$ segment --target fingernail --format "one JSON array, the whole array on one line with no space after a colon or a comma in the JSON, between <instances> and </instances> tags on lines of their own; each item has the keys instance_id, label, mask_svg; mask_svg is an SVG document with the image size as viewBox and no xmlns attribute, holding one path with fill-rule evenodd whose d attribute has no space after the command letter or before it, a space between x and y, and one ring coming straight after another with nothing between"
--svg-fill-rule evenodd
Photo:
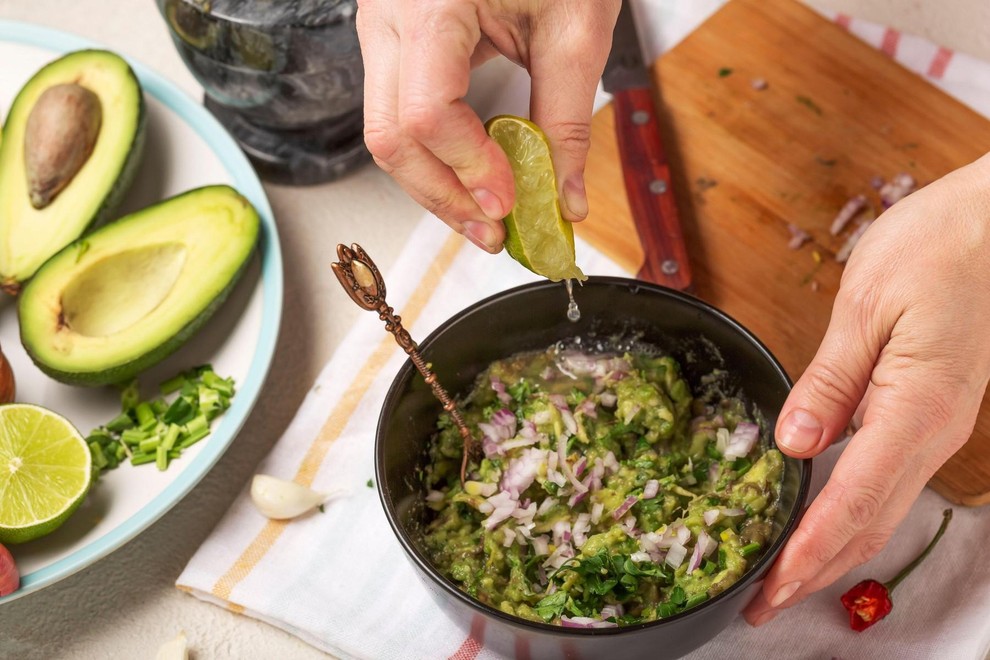
<instances>
[{"instance_id":1,"label":"fingernail","mask_svg":"<svg viewBox=\"0 0 990 660\"><path fill-rule=\"evenodd\" d=\"M805 453L815 448L821 440L823 429L822 425L813 415L802 409L796 409L790 412L781 427L781 432L776 441L785 448L797 453Z\"/></svg>"},{"instance_id":2,"label":"fingernail","mask_svg":"<svg viewBox=\"0 0 990 660\"><path fill-rule=\"evenodd\" d=\"M491 226L483 222L477 221L465 221L463 225L466 237L481 249L488 251L494 250L496 241L495 233Z\"/></svg>"},{"instance_id":3,"label":"fingernail","mask_svg":"<svg viewBox=\"0 0 990 660\"><path fill-rule=\"evenodd\" d=\"M506 214L503 210L502 202L490 191L486 189L480 188L472 191L473 198L487 217L494 220L501 220Z\"/></svg>"},{"instance_id":4,"label":"fingernail","mask_svg":"<svg viewBox=\"0 0 990 660\"><path fill-rule=\"evenodd\" d=\"M771 607L776 608L780 606L791 597L801 587L801 582L796 581L781 586L770 601L769 600Z\"/></svg>"},{"instance_id":5,"label":"fingernail","mask_svg":"<svg viewBox=\"0 0 990 660\"><path fill-rule=\"evenodd\" d=\"M574 218L581 219L585 218L589 212L583 176L579 175L575 175L568 178L565 182L563 189L564 202L567 209Z\"/></svg>"},{"instance_id":6,"label":"fingernail","mask_svg":"<svg viewBox=\"0 0 990 660\"><path fill-rule=\"evenodd\" d=\"M758 627L770 622L776 617L779 612L780 611L771 609L757 617L754 621L753 624L754 627Z\"/></svg>"}]
</instances>

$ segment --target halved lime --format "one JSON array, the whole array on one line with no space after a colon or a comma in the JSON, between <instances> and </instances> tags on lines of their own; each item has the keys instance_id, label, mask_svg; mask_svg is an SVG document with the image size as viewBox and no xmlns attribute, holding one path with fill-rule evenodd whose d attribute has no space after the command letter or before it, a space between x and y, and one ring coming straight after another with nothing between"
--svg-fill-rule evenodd
<instances>
[{"instance_id":1,"label":"halved lime","mask_svg":"<svg viewBox=\"0 0 990 660\"><path fill-rule=\"evenodd\" d=\"M36 405L17 403L0 406L0 543L13 544L25 542L49 534L61 525L84 500L92 479L90 450L82 436L68 420L51 411Z\"/></svg>"},{"instance_id":2,"label":"halved lime","mask_svg":"<svg viewBox=\"0 0 990 660\"><path fill-rule=\"evenodd\" d=\"M509 115L499 115L490 119L485 126L488 133L507 155L514 174L516 199L514 207L504 219L506 231L505 247L510 256L530 270L553 281L569 279L586 280L587 276L576 266L573 230L571 223L564 220L560 212L556 181L549 143L545 134L537 125L525 119Z\"/></svg>"}]
</instances>

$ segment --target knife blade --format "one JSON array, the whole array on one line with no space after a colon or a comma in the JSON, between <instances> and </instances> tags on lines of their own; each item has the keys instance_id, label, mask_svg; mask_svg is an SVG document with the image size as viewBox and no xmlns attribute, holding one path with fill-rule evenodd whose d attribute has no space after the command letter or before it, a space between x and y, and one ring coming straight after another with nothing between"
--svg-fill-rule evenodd
<instances>
[{"instance_id":1,"label":"knife blade","mask_svg":"<svg viewBox=\"0 0 990 660\"><path fill-rule=\"evenodd\" d=\"M618 145L624 181L632 215L646 257L637 277L683 291L691 288L692 277L676 202L672 189L669 165L662 142L653 95L652 79L644 60L630 1L624 0L614 29L612 47L602 78L604 89L612 94Z\"/></svg>"}]
</instances>

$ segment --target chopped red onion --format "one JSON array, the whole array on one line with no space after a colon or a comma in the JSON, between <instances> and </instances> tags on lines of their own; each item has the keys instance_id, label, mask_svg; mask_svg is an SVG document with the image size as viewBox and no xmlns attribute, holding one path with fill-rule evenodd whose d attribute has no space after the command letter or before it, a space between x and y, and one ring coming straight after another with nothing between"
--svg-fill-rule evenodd
<instances>
[{"instance_id":1,"label":"chopped red onion","mask_svg":"<svg viewBox=\"0 0 990 660\"><path fill-rule=\"evenodd\" d=\"M577 424L572 412L565 408L559 410L565 427L569 435L577 435Z\"/></svg>"},{"instance_id":2,"label":"chopped red onion","mask_svg":"<svg viewBox=\"0 0 990 660\"><path fill-rule=\"evenodd\" d=\"M874 190L878 190L882 188L885 184L885 180L879 175L873 175L870 180L870 185Z\"/></svg>"},{"instance_id":3,"label":"chopped red onion","mask_svg":"<svg viewBox=\"0 0 990 660\"><path fill-rule=\"evenodd\" d=\"M544 380L553 380L557 372L550 366L548 366L541 372L540 377Z\"/></svg>"},{"instance_id":4,"label":"chopped red onion","mask_svg":"<svg viewBox=\"0 0 990 660\"><path fill-rule=\"evenodd\" d=\"M603 464L605 469L612 473L616 473L619 469L619 464L614 454L610 449L606 454L603 460Z\"/></svg>"},{"instance_id":5,"label":"chopped red onion","mask_svg":"<svg viewBox=\"0 0 990 660\"><path fill-rule=\"evenodd\" d=\"M638 502L638 497L630 495L620 506L613 511L612 515L615 520L619 520L621 518Z\"/></svg>"},{"instance_id":6,"label":"chopped red onion","mask_svg":"<svg viewBox=\"0 0 990 660\"><path fill-rule=\"evenodd\" d=\"M561 372L570 377L575 379L579 376L592 374L596 369L598 360L593 356L577 351L568 351L559 353L556 362L557 367Z\"/></svg>"},{"instance_id":7,"label":"chopped red onion","mask_svg":"<svg viewBox=\"0 0 990 660\"><path fill-rule=\"evenodd\" d=\"M569 617L565 615L561 617L561 626L573 628L604 628L619 627L616 623L595 619L588 617Z\"/></svg>"},{"instance_id":8,"label":"chopped red onion","mask_svg":"<svg viewBox=\"0 0 990 660\"><path fill-rule=\"evenodd\" d=\"M498 429L501 439L508 439L516 436L517 424L517 420L515 416L510 410L503 408L493 413L489 421Z\"/></svg>"},{"instance_id":9,"label":"chopped red onion","mask_svg":"<svg viewBox=\"0 0 990 660\"><path fill-rule=\"evenodd\" d=\"M575 507L579 504L587 497L588 493L587 491L579 493L576 493L568 499L568 507L573 509Z\"/></svg>"},{"instance_id":10,"label":"chopped red onion","mask_svg":"<svg viewBox=\"0 0 990 660\"><path fill-rule=\"evenodd\" d=\"M901 172L897 174L888 182L883 185L879 190L879 194L882 204L885 209L891 206L916 190L916 181L910 174Z\"/></svg>"},{"instance_id":11,"label":"chopped red onion","mask_svg":"<svg viewBox=\"0 0 990 660\"><path fill-rule=\"evenodd\" d=\"M635 562L641 562L652 561L651 555L644 551L638 551L630 554L630 559Z\"/></svg>"},{"instance_id":12,"label":"chopped red onion","mask_svg":"<svg viewBox=\"0 0 990 660\"><path fill-rule=\"evenodd\" d=\"M763 78L758 77L751 80L751 88L757 91L765 91L768 87L768 82Z\"/></svg>"},{"instance_id":13,"label":"chopped red onion","mask_svg":"<svg viewBox=\"0 0 990 660\"><path fill-rule=\"evenodd\" d=\"M504 404L508 404L512 401L512 397L507 393L505 384L496 376L492 375L490 378L492 388L496 393L499 400Z\"/></svg>"},{"instance_id":14,"label":"chopped red onion","mask_svg":"<svg viewBox=\"0 0 990 660\"><path fill-rule=\"evenodd\" d=\"M689 575L699 568L702 562L703 556L703 548L700 542L695 544L695 546L693 550L688 564L687 573Z\"/></svg>"},{"instance_id":15,"label":"chopped red onion","mask_svg":"<svg viewBox=\"0 0 990 660\"><path fill-rule=\"evenodd\" d=\"M735 517L742 516L746 515L746 510L739 508L722 508L721 513L726 517Z\"/></svg>"},{"instance_id":16,"label":"chopped red onion","mask_svg":"<svg viewBox=\"0 0 990 660\"><path fill-rule=\"evenodd\" d=\"M489 517L484 520L484 525L487 530L493 529L499 524L510 517L515 508L515 503L510 506L506 506L496 507Z\"/></svg>"},{"instance_id":17,"label":"chopped red onion","mask_svg":"<svg viewBox=\"0 0 990 660\"><path fill-rule=\"evenodd\" d=\"M719 519L720 515L720 510L716 508L707 510L703 514L703 519L706 526L710 527L716 523Z\"/></svg>"},{"instance_id":18,"label":"chopped red onion","mask_svg":"<svg viewBox=\"0 0 990 660\"><path fill-rule=\"evenodd\" d=\"M549 554L549 537L546 535L541 535L532 539L533 550L534 554L540 556Z\"/></svg>"},{"instance_id":19,"label":"chopped red onion","mask_svg":"<svg viewBox=\"0 0 990 660\"><path fill-rule=\"evenodd\" d=\"M584 492L588 490L588 487L581 483L575 476L571 468L566 459L566 443L567 439L564 435L559 435L557 444L558 464L560 469L568 480L574 487L576 492Z\"/></svg>"},{"instance_id":20,"label":"chopped red onion","mask_svg":"<svg viewBox=\"0 0 990 660\"><path fill-rule=\"evenodd\" d=\"M585 416L591 418L597 418L597 411L594 402L591 398L586 398L577 406L576 411L581 413Z\"/></svg>"},{"instance_id":21,"label":"chopped red onion","mask_svg":"<svg viewBox=\"0 0 990 660\"><path fill-rule=\"evenodd\" d=\"M682 523L678 522L671 528L676 534L677 542L685 546L691 538L691 531Z\"/></svg>"},{"instance_id":22,"label":"chopped red onion","mask_svg":"<svg viewBox=\"0 0 990 660\"><path fill-rule=\"evenodd\" d=\"M558 409L569 409L566 401L566 397L561 394L550 394L548 397L549 401Z\"/></svg>"},{"instance_id":23,"label":"chopped red onion","mask_svg":"<svg viewBox=\"0 0 990 660\"><path fill-rule=\"evenodd\" d=\"M641 533L636 527L636 519L631 515L627 515L622 521L620 525L626 534L633 538L638 538Z\"/></svg>"},{"instance_id":24,"label":"chopped red onion","mask_svg":"<svg viewBox=\"0 0 990 660\"><path fill-rule=\"evenodd\" d=\"M677 569L683 562L687 554L687 551L685 547L679 543L673 543L670 547L665 558L665 563L675 569Z\"/></svg>"},{"instance_id":25,"label":"chopped red onion","mask_svg":"<svg viewBox=\"0 0 990 660\"><path fill-rule=\"evenodd\" d=\"M720 466L719 462L713 461L710 465L708 471L708 478L712 485L714 485L717 479L719 474Z\"/></svg>"},{"instance_id":26,"label":"chopped red onion","mask_svg":"<svg viewBox=\"0 0 990 660\"><path fill-rule=\"evenodd\" d=\"M858 194L849 199L840 210L833 221L830 227L830 232L833 236L837 236L848 224L852 219L868 206L866 195Z\"/></svg>"},{"instance_id":27,"label":"chopped red onion","mask_svg":"<svg viewBox=\"0 0 990 660\"><path fill-rule=\"evenodd\" d=\"M702 549L702 558L708 558L717 547L718 543L703 529L699 534L697 543Z\"/></svg>"},{"instance_id":28,"label":"chopped red onion","mask_svg":"<svg viewBox=\"0 0 990 660\"><path fill-rule=\"evenodd\" d=\"M583 513L578 515L574 523L572 533L574 546L579 549L582 547L587 540L587 534L590 529L590 514L586 513Z\"/></svg>"},{"instance_id":29,"label":"chopped red onion","mask_svg":"<svg viewBox=\"0 0 990 660\"><path fill-rule=\"evenodd\" d=\"M659 491L659 481L655 479L652 479L647 481L644 487L643 496L644 499L650 499L655 498Z\"/></svg>"},{"instance_id":30,"label":"chopped red onion","mask_svg":"<svg viewBox=\"0 0 990 660\"><path fill-rule=\"evenodd\" d=\"M602 392L599 397L599 400L602 406L611 408L615 406L617 402L617 395L611 392Z\"/></svg>"},{"instance_id":31,"label":"chopped red onion","mask_svg":"<svg viewBox=\"0 0 990 660\"><path fill-rule=\"evenodd\" d=\"M558 568L566 562L566 561L574 556L573 550L569 544L559 544L556 550L549 555L548 559L544 561L543 565Z\"/></svg>"},{"instance_id":32,"label":"chopped red onion","mask_svg":"<svg viewBox=\"0 0 990 660\"><path fill-rule=\"evenodd\" d=\"M443 501L444 497L444 493L440 491L436 490L431 490L425 498L427 502L433 503L437 503Z\"/></svg>"},{"instance_id":33,"label":"chopped red onion","mask_svg":"<svg viewBox=\"0 0 990 660\"><path fill-rule=\"evenodd\" d=\"M533 524L534 517L535 517L537 508L535 503L530 503L526 506L517 508L511 515L518 520L520 524L525 525Z\"/></svg>"},{"instance_id":34,"label":"chopped red onion","mask_svg":"<svg viewBox=\"0 0 990 660\"><path fill-rule=\"evenodd\" d=\"M788 223L787 228L791 236L788 246L789 249L794 250L800 249L804 243L812 239L811 235L793 223Z\"/></svg>"},{"instance_id":35,"label":"chopped red onion","mask_svg":"<svg viewBox=\"0 0 990 660\"><path fill-rule=\"evenodd\" d=\"M583 473L587 466L587 456L582 456L575 465L573 469L576 477L580 477Z\"/></svg>"},{"instance_id":36,"label":"chopped red onion","mask_svg":"<svg viewBox=\"0 0 990 660\"><path fill-rule=\"evenodd\" d=\"M610 618L616 618L623 615L624 609L621 604L610 605L604 605L601 611L600 616L602 620Z\"/></svg>"},{"instance_id":37,"label":"chopped red onion","mask_svg":"<svg viewBox=\"0 0 990 660\"><path fill-rule=\"evenodd\" d=\"M506 441L502 443L499 446L504 453L512 449L533 445L539 442L539 437L525 438L520 435L517 439Z\"/></svg>"},{"instance_id":38,"label":"chopped red onion","mask_svg":"<svg viewBox=\"0 0 990 660\"><path fill-rule=\"evenodd\" d=\"M502 530L504 536L503 545L505 547L509 547L515 542L516 538L516 534L511 528L507 527L503 527Z\"/></svg>"},{"instance_id":39,"label":"chopped red onion","mask_svg":"<svg viewBox=\"0 0 990 660\"><path fill-rule=\"evenodd\" d=\"M519 453L517 457L509 461L508 466L502 477L500 485L503 490L509 492L516 500L532 484L544 463L546 452L537 448L529 448Z\"/></svg>"},{"instance_id":40,"label":"chopped red onion","mask_svg":"<svg viewBox=\"0 0 990 660\"><path fill-rule=\"evenodd\" d=\"M725 428L719 428L716 432L716 449L720 454L724 454L725 451L731 436L730 432Z\"/></svg>"},{"instance_id":41,"label":"chopped red onion","mask_svg":"<svg viewBox=\"0 0 990 660\"><path fill-rule=\"evenodd\" d=\"M561 519L554 522L551 529L553 536L554 544L559 546L570 541L571 535L571 525L569 521Z\"/></svg>"},{"instance_id":42,"label":"chopped red onion","mask_svg":"<svg viewBox=\"0 0 990 660\"><path fill-rule=\"evenodd\" d=\"M597 502L592 505L591 517L591 521L593 524L597 524L601 518L604 508L604 504L600 502Z\"/></svg>"},{"instance_id":43,"label":"chopped red onion","mask_svg":"<svg viewBox=\"0 0 990 660\"><path fill-rule=\"evenodd\" d=\"M732 460L748 455L755 445L759 436L759 426L753 423L745 422L739 422L731 435L724 451L722 452L726 459Z\"/></svg>"},{"instance_id":44,"label":"chopped red onion","mask_svg":"<svg viewBox=\"0 0 990 660\"><path fill-rule=\"evenodd\" d=\"M835 260L839 263L845 263L851 255L856 245L872 224L873 222L870 218L861 222L856 228L848 237L846 241L836 253Z\"/></svg>"}]
</instances>

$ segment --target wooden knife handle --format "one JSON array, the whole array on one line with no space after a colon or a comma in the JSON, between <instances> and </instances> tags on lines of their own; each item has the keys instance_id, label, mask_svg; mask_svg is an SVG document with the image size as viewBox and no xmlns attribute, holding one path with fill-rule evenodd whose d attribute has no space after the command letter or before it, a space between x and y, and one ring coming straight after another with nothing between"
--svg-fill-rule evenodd
<instances>
[{"instance_id":1,"label":"wooden knife handle","mask_svg":"<svg viewBox=\"0 0 990 660\"><path fill-rule=\"evenodd\" d=\"M671 182L669 166L662 145L655 106L650 88L635 88L616 92L613 101L617 138L626 190L633 217L645 255L645 261L636 277L683 291L691 287L691 271Z\"/></svg>"}]
</instances>

